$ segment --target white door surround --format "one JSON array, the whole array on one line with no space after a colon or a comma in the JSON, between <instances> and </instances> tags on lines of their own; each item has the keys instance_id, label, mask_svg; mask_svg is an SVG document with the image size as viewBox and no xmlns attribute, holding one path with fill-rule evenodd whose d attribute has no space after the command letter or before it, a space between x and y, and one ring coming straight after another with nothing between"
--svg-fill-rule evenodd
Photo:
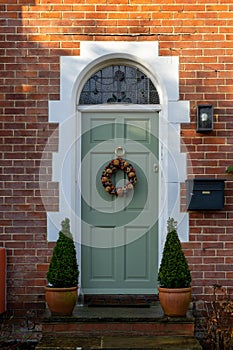
<instances>
[{"instance_id":1,"label":"white door surround","mask_svg":"<svg viewBox=\"0 0 233 350\"><path fill-rule=\"evenodd\" d=\"M181 141L180 136L180 124L189 122L189 101L179 101L179 58L172 56L158 56L158 42L80 42L80 56L67 56L61 57L61 96L59 101L49 101L49 122L59 123L59 151L53 154L53 181L59 182L59 212L48 212L48 241L56 241L61 222L67 216L71 221L71 230L76 241L80 242L81 215L80 211L81 195L79 187L79 178L81 163L81 155L76 153L81 143L81 137L80 116L83 109L90 111L96 109L96 105L84 106L78 106L79 97L85 83L94 72L112 63L129 64L142 70L151 80L157 89L160 99L160 105L153 106L149 105L117 105L117 109L132 110L140 108L160 111L159 124L159 198L159 235L158 244L160 260L165 237L168 217L173 217L178 223L178 231L182 241L188 241L189 228L187 212L180 212L180 184L186 180L186 172L187 154L180 152ZM98 105L98 110L114 110L116 106L112 105ZM43 156L40 166L43 167Z\"/></svg>"}]
</instances>

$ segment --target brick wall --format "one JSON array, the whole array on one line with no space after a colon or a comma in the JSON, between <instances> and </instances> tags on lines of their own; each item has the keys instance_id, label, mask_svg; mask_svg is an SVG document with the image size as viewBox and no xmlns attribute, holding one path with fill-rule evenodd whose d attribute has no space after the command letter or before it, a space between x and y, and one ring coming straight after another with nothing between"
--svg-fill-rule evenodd
<instances>
[{"instance_id":1,"label":"brick wall","mask_svg":"<svg viewBox=\"0 0 233 350\"><path fill-rule=\"evenodd\" d=\"M211 284L216 283L231 287L233 283L233 213L233 183L230 177L225 174L226 167L233 162L232 146L233 142L232 100L233 96L233 5L230 0L159 0L155 2L151 0L121 0L117 1L111 0L87 0L74 3L68 0L40 0L36 1L6 0L0 7L0 21L1 25L0 42L0 111L1 115L0 122L0 245L8 248L8 308L14 311L15 315L22 314L26 308L42 310L44 306L44 297L45 273L52 246L46 239L46 215L44 207L45 202L48 210L56 210L58 203L58 185L51 182L51 154L47 154L47 165L39 183L40 158L48 137L55 130L56 126L48 123L48 100L59 100L59 56L64 55L79 55L80 41L89 40L159 41L160 55L180 56L180 100L191 100L191 123L183 125L181 132L185 146L189 153L192 165L189 169L189 174L209 177L226 178L226 206L222 212L198 212L190 214L190 242L183 245L192 269L194 290L197 298L209 295ZM208 102L214 105L214 131L207 135L196 134L196 107L199 102ZM43 203L41 199L41 187L43 191ZM58 147L54 141L53 151Z\"/></svg>"}]
</instances>

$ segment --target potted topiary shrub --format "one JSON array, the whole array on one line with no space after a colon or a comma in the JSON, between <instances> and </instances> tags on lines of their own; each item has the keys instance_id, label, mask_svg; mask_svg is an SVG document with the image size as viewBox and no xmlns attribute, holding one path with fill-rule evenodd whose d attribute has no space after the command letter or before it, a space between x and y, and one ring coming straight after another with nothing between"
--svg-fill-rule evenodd
<instances>
[{"instance_id":1,"label":"potted topiary shrub","mask_svg":"<svg viewBox=\"0 0 233 350\"><path fill-rule=\"evenodd\" d=\"M45 287L45 291L46 301L52 315L72 315L73 310L77 300L78 279L79 273L75 246L72 235L70 231L70 226L69 219L65 218L61 224L62 228L55 246L47 274L48 286Z\"/></svg>"},{"instance_id":2,"label":"potted topiary shrub","mask_svg":"<svg viewBox=\"0 0 233 350\"><path fill-rule=\"evenodd\" d=\"M172 316L185 316L191 299L191 275L187 261L182 249L181 243L176 230L175 223L173 218L168 218L168 230L163 252L162 258L158 274L159 289L159 297L160 303L165 315Z\"/></svg>"}]
</instances>

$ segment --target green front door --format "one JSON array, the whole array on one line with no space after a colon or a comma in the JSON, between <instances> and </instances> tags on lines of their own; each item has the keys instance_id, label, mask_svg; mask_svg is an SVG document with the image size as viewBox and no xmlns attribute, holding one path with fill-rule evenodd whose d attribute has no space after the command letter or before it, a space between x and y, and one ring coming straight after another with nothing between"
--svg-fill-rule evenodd
<instances>
[{"instance_id":1,"label":"green front door","mask_svg":"<svg viewBox=\"0 0 233 350\"><path fill-rule=\"evenodd\" d=\"M82 112L82 170L81 177L82 205L82 239L81 262L81 283L84 294L150 294L155 292L157 275L158 197L158 173L157 169L158 159L158 112L153 111L139 112ZM119 197L113 196L106 192L101 183L101 174L108 163L117 156L113 153L119 146L125 151L124 158L135 167L138 182L135 187L127 196ZM126 174L119 169L112 181L119 186L123 186Z\"/></svg>"}]
</instances>

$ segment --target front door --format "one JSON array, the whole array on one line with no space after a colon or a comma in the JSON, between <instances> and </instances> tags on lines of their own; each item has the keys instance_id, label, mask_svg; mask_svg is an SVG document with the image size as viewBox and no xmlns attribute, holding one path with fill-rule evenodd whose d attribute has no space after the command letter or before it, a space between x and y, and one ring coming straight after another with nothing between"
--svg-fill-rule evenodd
<instances>
[{"instance_id":1,"label":"front door","mask_svg":"<svg viewBox=\"0 0 233 350\"><path fill-rule=\"evenodd\" d=\"M82 202L82 218L81 283L84 294L154 294L156 286L157 274L158 208L158 120L159 114L155 111L129 111L125 112L120 110L117 112L106 111L100 112L82 112L81 122L82 126L82 167L81 180ZM101 182L101 176L102 172L111 160L117 157L115 149L125 154L122 157L135 167L137 179L134 189L124 196L113 196L106 192ZM124 185L126 174L119 169L112 178L112 182L120 187Z\"/></svg>"}]
</instances>

